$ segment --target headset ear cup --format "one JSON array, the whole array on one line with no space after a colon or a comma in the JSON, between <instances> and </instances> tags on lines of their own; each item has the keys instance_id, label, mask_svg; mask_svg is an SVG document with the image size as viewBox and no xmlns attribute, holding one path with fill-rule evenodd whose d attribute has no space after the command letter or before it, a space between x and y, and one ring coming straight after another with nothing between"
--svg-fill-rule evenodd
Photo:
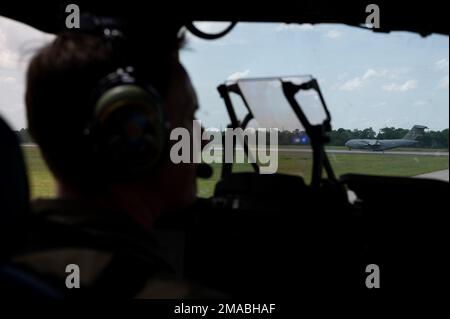
<instances>
[{"instance_id":1,"label":"headset ear cup","mask_svg":"<svg viewBox=\"0 0 450 319\"><path fill-rule=\"evenodd\" d=\"M152 173L160 161L165 147L166 137L164 115L162 101L156 93L135 84L120 84L106 90L97 100L94 112L94 147L97 151L95 155L102 170L107 171L106 175L113 177L132 178Z\"/></svg>"}]
</instances>

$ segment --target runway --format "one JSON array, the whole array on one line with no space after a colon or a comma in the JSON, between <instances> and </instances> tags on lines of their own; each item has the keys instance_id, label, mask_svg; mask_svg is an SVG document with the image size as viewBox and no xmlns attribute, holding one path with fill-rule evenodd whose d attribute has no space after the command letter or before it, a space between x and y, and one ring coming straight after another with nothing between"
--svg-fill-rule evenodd
<instances>
[{"instance_id":1,"label":"runway","mask_svg":"<svg viewBox=\"0 0 450 319\"><path fill-rule=\"evenodd\" d=\"M440 180L449 182L449 171L448 169L446 170L442 170L420 175L414 176L417 178L427 178Z\"/></svg>"},{"instance_id":2,"label":"runway","mask_svg":"<svg viewBox=\"0 0 450 319\"><path fill-rule=\"evenodd\" d=\"M359 150L346 150L326 149L327 154L356 154L379 155L399 155L422 156L449 156L449 152L433 151L391 151L379 152ZM312 149L308 148L288 148L283 146L278 148L278 152L312 153ZM37 147L37 144L22 144L21 147ZM214 147L214 150L219 152L224 149L221 147ZM237 146L236 151L243 151L243 148ZM274 148L270 148L270 151L274 150Z\"/></svg>"},{"instance_id":3,"label":"runway","mask_svg":"<svg viewBox=\"0 0 450 319\"><path fill-rule=\"evenodd\" d=\"M376 152L372 151L350 150L339 150L327 149L326 152L330 154L358 154L381 155L402 155L425 156L449 156L449 152L443 152L435 151L437 152L429 151L394 151ZM303 149L279 148L279 152L299 152L310 153L313 151L310 149Z\"/></svg>"},{"instance_id":4,"label":"runway","mask_svg":"<svg viewBox=\"0 0 450 319\"><path fill-rule=\"evenodd\" d=\"M359 150L346 150L326 149L327 154L355 154L378 155L398 155L421 156L449 156L449 152L433 151L391 151L379 152ZM277 152L312 153L312 149L306 148L293 148L279 147ZM221 148L215 148L215 150L220 151L223 149ZM243 151L243 148L235 148L237 150ZM270 150L274 150L271 147Z\"/></svg>"}]
</instances>

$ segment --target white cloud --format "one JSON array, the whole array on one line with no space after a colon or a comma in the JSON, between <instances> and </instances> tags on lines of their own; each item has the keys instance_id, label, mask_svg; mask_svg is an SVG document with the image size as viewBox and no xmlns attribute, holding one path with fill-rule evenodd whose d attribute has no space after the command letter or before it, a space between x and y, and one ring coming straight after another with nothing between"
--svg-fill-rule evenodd
<instances>
[{"instance_id":1,"label":"white cloud","mask_svg":"<svg viewBox=\"0 0 450 319\"><path fill-rule=\"evenodd\" d=\"M10 19L6 18L0 16L0 69L9 69L11 70L19 68L24 68L32 53L34 53L39 48L53 39L54 35L43 33L29 26Z\"/></svg>"},{"instance_id":2,"label":"white cloud","mask_svg":"<svg viewBox=\"0 0 450 319\"><path fill-rule=\"evenodd\" d=\"M371 80L376 78L397 79L401 78L405 74L409 72L408 70L400 69L396 69L392 70L388 69L380 69L368 68L362 76L359 76L348 80L341 85L337 86L338 90L347 91L353 91L359 89L363 87ZM417 81L413 80L409 80L402 84L391 83L387 85L382 86L382 89L386 91L397 91L402 92L414 89L417 87Z\"/></svg>"},{"instance_id":3,"label":"white cloud","mask_svg":"<svg viewBox=\"0 0 450 319\"><path fill-rule=\"evenodd\" d=\"M324 36L328 38L334 39L338 38L342 36L342 33L339 31L335 30L331 30L327 32Z\"/></svg>"},{"instance_id":4,"label":"white cloud","mask_svg":"<svg viewBox=\"0 0 450 319\"><path fill-rule=\"evenodd\" d=\"M240 72L236 72L230 75L227 79L229 81L235 81L239 79L247 76L250 72L250 71L248 68L247 70Z\"/></svg>"},{"instance_id":5,"label":"white cloud","mask_svg":"<svg viewBox=\"0 0 450 319\"><path fill-rule=\"evenodd\" d=\"M5 34L1 29L0 31L0 68L10 69L15 67L17 65L18 59L18 55L8 48L7 43L7 38Z\"/></svg>"},{"instance_id":6,"label":"white cloud","mask_svg":"<svg viewBox=\"0 0 450 319\"><path fill-rule=\"evenodd\" d=\"M2 83L11 84L16 82L16 78L11 76L0 76L0 83Z\"/></svg>"},{"instance_id":7,"label":"white cloud","mask_svg":"<svg viewBox=\"0 0 450 319\"><path fill-rule=\"evenodd\" d=\"M278 32L285 31L297 30L302 31L312 31L314 30L314 26L313 25L308 23L300 24L293 23L289 24L282 23L277 26L275 30Z\"/></svg>"},{"instance_id":8,"label":"white cloud","mask_svg":"<svg viewBox=\"0 0 450 319\"><path fill-rule=\"evenodd\" d=\"M384 77L388 76L389 73L388 70L384 69L377 70L373 69L368 69L365 73L362 78L365 80L375 77Z\"/></svg>"},{"instance_id":9,"label":"white cloud","mask_svg":"<svg viewBox=\"0 0 450 319\"><path fill-rule=\"evenodd\" d=\"M438 87L440 89L448 89L449 87L449 75L446 75L446 76L442 78L439 82Z\"/></svg>"},{"instance_id":10,"label":"white cloud","mask_svg":"<svg viewBox=\"0 0 450 319\"><path fill-rule=\"evenodd\" d=\"M404 92L412 90L416 88L417 88L417 81L413 80L409 80L402 84L393 83L386 85L382 86L382 89L386 91L397 92Z\"/></svg>"},{"instance_id":11,"label":"white cloud","mask_svg":"<svg viewBox=\"0 0 450 319\"><path fill-rule=\"evenodd\" d=\"M438 70L449 70L449 60L447 58L443 58L435 63L435 68Z\"/></svg>"},{"instance_id":12,"label":"white cloud","mask_svg":"<svg viewBox=\"0 0 450 319\"><path fill-rule=\"evenodd\" d=\"M31 27L13 20L2 17L0 17L0 113L2 117L8 121L13 128L18 129L26 126L23 101L24 85L24 78L28 62L33 53L43 45L54 38L54 35L45 34Z\"/></svg>"},{"instance_id":13,"label":"white cloud","mask_svg":"<svg viewBox=\"0 0 450 319\"><path fill-rule=\"evenodd\" d=\"M391 72L385 69L381 69L377 70L371 68L366 70L366 71L362 76L356 77L347 81L343 84L338 87L339 90L346 91L352 91L363 87L366 83L368 81L373 78L386 77L387 77L391 76Z\"/></svg>"},{"instance_id":14,"label":"white cloud","mask_svg":"<svg viewBox=\"0 0 450 319\"><path fill-rule=\"evenodd\" d=\"M361 77L357 77L355 78L350 80L346 82L338 88L339 90L346 91L352 91L358 89L362 87L364 83L363 79Z\"/></svg>"}]
</instances>

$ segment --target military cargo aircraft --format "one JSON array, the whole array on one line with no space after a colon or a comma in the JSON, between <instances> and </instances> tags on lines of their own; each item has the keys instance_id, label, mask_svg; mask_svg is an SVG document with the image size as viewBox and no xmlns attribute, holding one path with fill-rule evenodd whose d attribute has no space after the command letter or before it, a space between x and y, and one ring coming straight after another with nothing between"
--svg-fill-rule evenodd
<instances>
[{"instance_id":1,"label":"military cargo aircraft","mask_svg":"<svg viewBox=\"0 0 450 319\"><path fill-rule=\"evenodd\" d=\"M419 125L414 125L410 131L401 139L354 139L348 140L344 145L350 149L357 149L377 151L382 151L399 147L405 147L414 145L418 143L417 137L418 138L423 135L424 130L428 127Z\"/></svg>"}]
</instances>

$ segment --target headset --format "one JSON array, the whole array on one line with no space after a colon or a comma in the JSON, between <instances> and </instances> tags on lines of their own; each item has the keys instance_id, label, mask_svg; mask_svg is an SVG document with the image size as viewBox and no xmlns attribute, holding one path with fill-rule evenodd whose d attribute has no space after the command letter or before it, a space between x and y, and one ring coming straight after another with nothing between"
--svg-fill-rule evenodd
<instances>
[{"instance_id":1,"label":"headset","mask_svg":"<svg viewBox=\"0 0 450 319\"><path fill-rule=\"evenodd\" d=\"M123 51L126 44L126 39L118 21L114 19L85 16L82 21L86 22L84 30L91 30L100 31L103 38L111 47L113 54L113 61L117 66L116 70L103 77L93 91L91 101L93 112L83 132L93 158L95 174L104 179L119 179L124 180L141 178L145 175L150 175L156 172L164 156L167 142L168 123L163 100L158 92L150 82L146 76L141 76L130 57L128 61L124 56L130 56Z\"/></svg>"}]
</instances>

